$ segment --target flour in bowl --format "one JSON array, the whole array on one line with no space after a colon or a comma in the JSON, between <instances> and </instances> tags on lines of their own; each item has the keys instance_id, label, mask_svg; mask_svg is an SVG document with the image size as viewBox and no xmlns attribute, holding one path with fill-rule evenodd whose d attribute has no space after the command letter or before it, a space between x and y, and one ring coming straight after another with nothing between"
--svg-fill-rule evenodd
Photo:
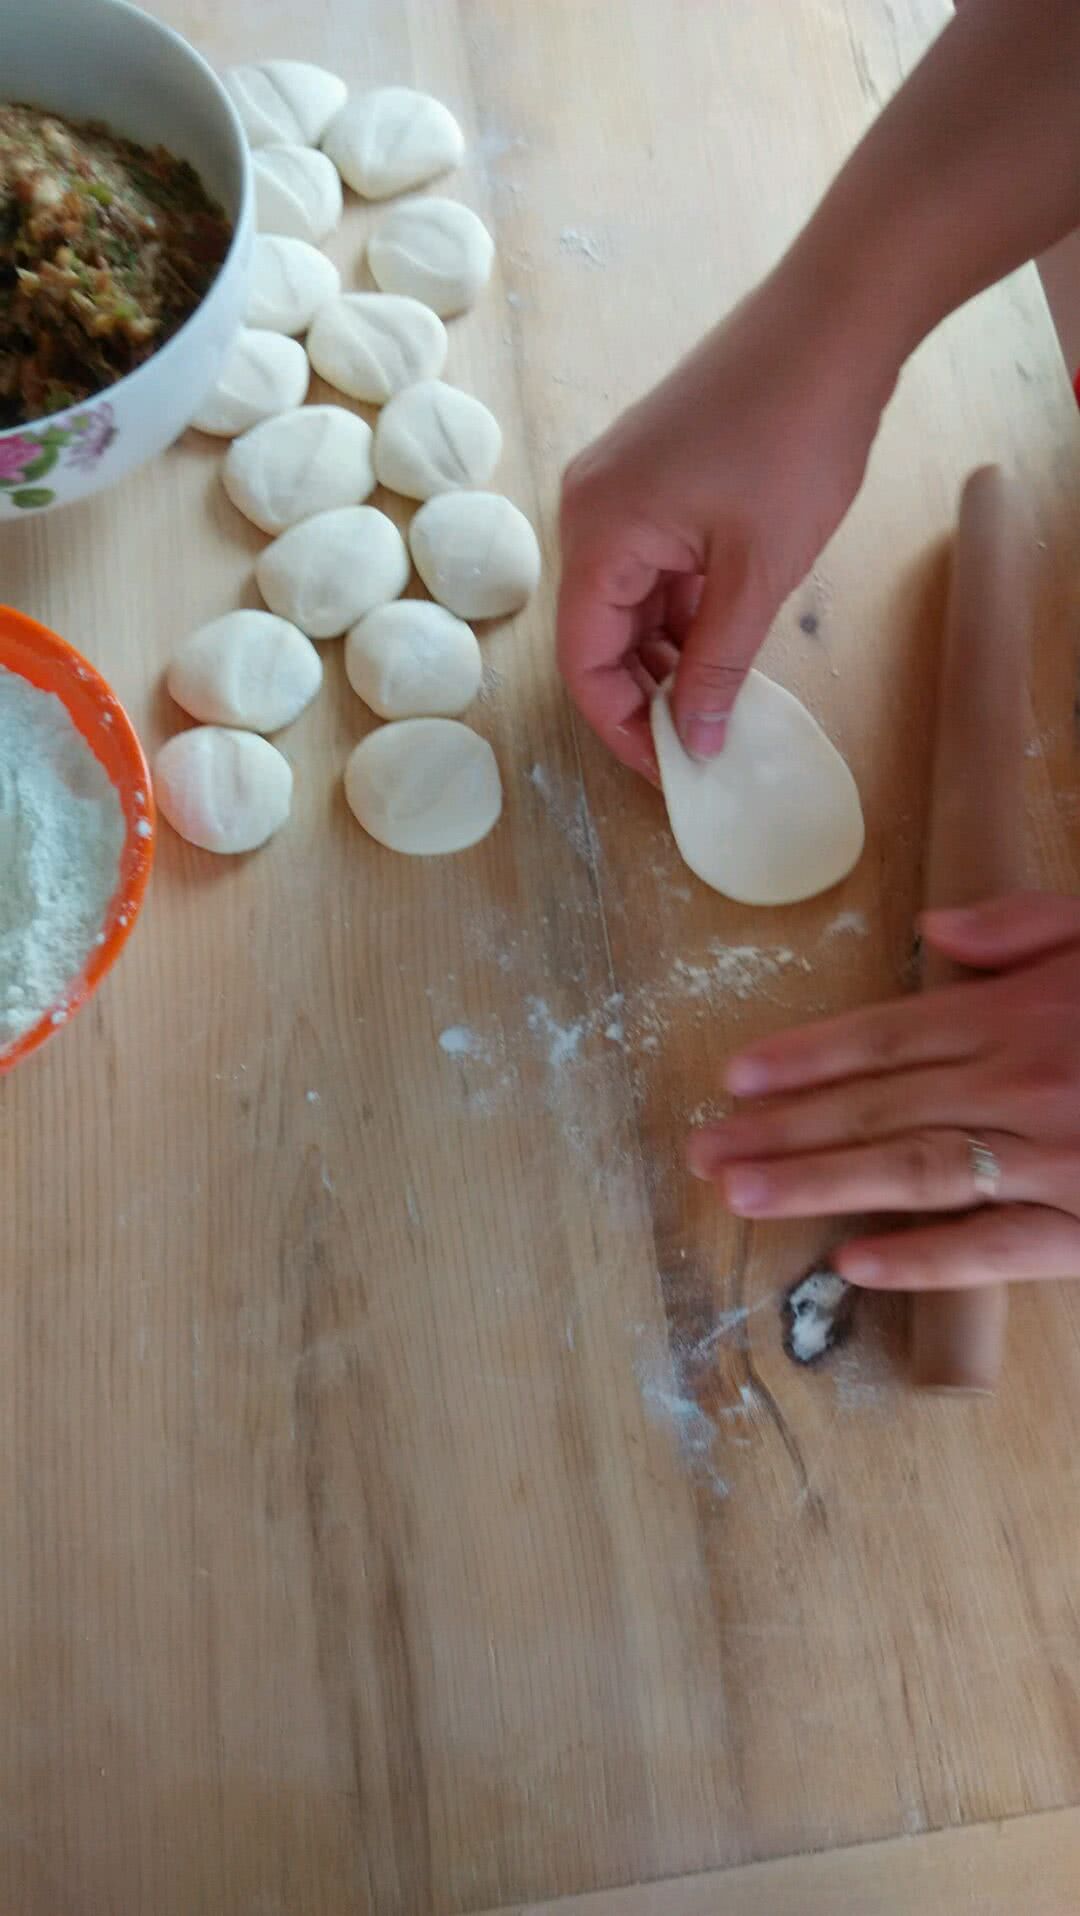
<instances>
[{"instance_id":1,"label":"flour in bowl","mask_svg":"<svg viewBox=\"0 0 1080 1916\"><path fill-rule=\"evenodd\" d=\"M105 771L74 726L61 700L0 666L0 1054L53 1007L62 1008L65 989L79 973L103 926L108 906L117 885L126 826L118 796Z\"/></svg>"}]
</instances>

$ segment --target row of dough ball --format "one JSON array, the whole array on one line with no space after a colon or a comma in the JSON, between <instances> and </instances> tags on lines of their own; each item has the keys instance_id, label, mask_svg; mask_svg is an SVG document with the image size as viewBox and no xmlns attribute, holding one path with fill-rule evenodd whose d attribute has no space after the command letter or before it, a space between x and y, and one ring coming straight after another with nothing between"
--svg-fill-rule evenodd
<instances>
[{"instance_id":1,"label":"row of dough ball","mask_svg":"<svg viewBox=\"0 0 1080 1916\"><path fill-rule=\"evenodd\" d=\"M418 718L383 725L353 749L345 771L345 794L351 810L369 834L393 851L415 855L447 854L467 849L487 835L501 815L502 791L495 754L486 740L456 719ZM254 732L205 724L171 738L158 752L154 765L155 792L162 813L183 837L204 850L235 855L257 849L287 820L294 781L288 761L272 744Z\"/></svg>"},{"instance_id":2,"label":"row of dough ball","mask_svg":"<svg viewBox=\"0 0 1080 1916\"><path fill-rule=\"evenodd\" d=\"M404 544L386 516L359 506L377 482L424 501L452 486L483 484L502 450L498 424L481 402L438 381L448 346L440 318L470 305L490 273L494 244L476 215L453 202L427 201L420 212L398 208L373 235L368 260L382 294L340 296L340 274L316 246L341 217L341 185L317 156L294 147L320 138L345 93L335 77L297 62L270 62L225 76L252 144L269 148L255 159L259 222L247 326L196 425L236 439L223 476L231 498L262 530L279 534L319 519L322 527L267 561L259 587L321 629L361 602L346 578L346 554L364 572L363 598L376 600L347 633L345 666L353 687L388 724L354 750L345 775L347 801L366 829L394 850L423 853L462 850L489 832L502 808L495 754L480 736L443 715L463 710L479 690L483 660L472 628L440 604L395 599L409 573ZM274 612L240 611L208 623L179 648L167 673L170 693L201 725L170 740L157 756L154 776L163 813L190 842L220 853L254 850L285 822L291 802L292 771L283 755L258 734L290 723L314 697L323 679L320 656L298 624ZM371 198L421 183L462 156L461 131L441 103L403 89L380 89L340 114L330 151L348 183ZM484 526L536 580L540 559L532 529L508 502L487 494L488 506L465 516L463 563L475 598L477 566L467 551ZM304 408L310 367L296 340L326 308L311 363L349 395L387 405L374 440L365 422L337 407ZM461 577L438 524L413 546L452 594Z\"/></svg>"},{"instance_id":3,"label":"row of dough ball","mask_svg":"<svg viewBox=\"0 0 1080 1916\"><path fill-rule=\"evenodd\" d=\"M197 429L218 437L234 437L269 418L304 404L312 367L328 383L355 400L381 407L410 386L437 378L445 364L449 343L442 319L417 300L392 294L338 293L321 302L310 323L306 347L282 329L244 326L230 349L218 379L191 421Z\"/></svg>"},{"instance_id":4,"label":"row of dough ball","mask_svg":"<svg viewBox=\"0 0 1080 1916\"><path fill-rule=\"evenodd\" d=\"M349 185L365 199L383 199L425 183L458 165L464 154L464 136L455 118L443 104L426 93L399 86L375 88L349 99L345 81L317 66L288 59L236 65L223 73L223 83L234 104L249 144L255 151L270 146L321 146Z\"/></svg>"}]
</instances>

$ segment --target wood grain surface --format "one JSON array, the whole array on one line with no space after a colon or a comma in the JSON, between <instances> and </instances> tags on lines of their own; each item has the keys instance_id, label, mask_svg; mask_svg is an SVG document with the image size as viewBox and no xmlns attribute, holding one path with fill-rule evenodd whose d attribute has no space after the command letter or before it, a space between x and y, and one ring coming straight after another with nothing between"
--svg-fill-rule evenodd
<instances>
[{"instance_id":1,"label":"wood grain surface","mask_svg":"<svg viewBox=\"0 0 1080 1916\"><path fill-rule=\"evenodd\" d=\"M158 10L216 62L277 53L323 60L355 85L416 81L449 101L469 132L468 164L449 184L497 233L499 268L483 305L452 327L448 375L490 403L507 431L501 482L542 530L546 583L526 615L484 639L492 684L477 716L503 767L506 819L474 853L438 862L396 858L367 840L345 810L339 774L368 721L330 645L325 694L280 740L298 775L289 829L249 860L213 860L164 833L144 924L92 1008L0 1090L0 1904L22 1916L226 1912L241 1916L447 1916L1035 1812L1080 1800L1078 1605L1080 1295L1069 1285L1016 1296L1005 1382L990 1405L917 1401L904 1382L898 1310L873 1300L828 1368L798 1373L781 1350L778 1295L828 1240L819 1228L734 1226L680 1168L685 1126L714 1105L724 1055L749 1034L895 990L907 975L923 833L944 541L964 471L986 458L1010 465L1032 501L1041 570L1029 768L1032 860L1047 883L1072 886L1078 806L1072 713L1080 448L1067 380L1033 270L971 305L920 352L900 383L857 507L770 637L763 662L816 711L856 771L868 816L867 854L840 892L772 914L728 906L680 868L656 796L622 772L572 719L551 662L559 467L772 262L841 158L945 18L944 0L791 0L670 7L657 0L158 0ZM197 622L251 597L256 536L222 495L219 447L193 436L116 491L71 512L0 529L1 595L80 644L108 674L153 747L182 721L160 688L169 651ZM351 280L370 215L352 204L336 250ZM451 1027L473 1033L472 1056L439 1046ZM874 1911L913 1907L901 1881Z\"/></svg>"}]
</instances>

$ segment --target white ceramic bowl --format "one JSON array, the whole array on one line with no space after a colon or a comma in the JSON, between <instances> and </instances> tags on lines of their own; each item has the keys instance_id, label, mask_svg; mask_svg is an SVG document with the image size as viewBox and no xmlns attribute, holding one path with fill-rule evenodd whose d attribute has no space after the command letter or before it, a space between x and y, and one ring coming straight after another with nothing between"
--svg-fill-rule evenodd
<instances>
[{"instance_id":1,"label":"white ceramic bowl","mask_svg":"<svg viewBox=\"0 0 1080 1916\"><path fill-rule=\"evenodd\" d=\"M124 0L0 0L0 99L36 105L73 120L97 120L146 147L161 145L196 168L208 192L222 205L235 231L226 259L199 306L170 340L143 365L79 407L0 432L0 519L21 518L78 500L111 485L171 443L187 426L216 377L245 310L254 226L252 173L247 144L230 99L205 61L179 35Z\"/></svg>"}]
</instances>

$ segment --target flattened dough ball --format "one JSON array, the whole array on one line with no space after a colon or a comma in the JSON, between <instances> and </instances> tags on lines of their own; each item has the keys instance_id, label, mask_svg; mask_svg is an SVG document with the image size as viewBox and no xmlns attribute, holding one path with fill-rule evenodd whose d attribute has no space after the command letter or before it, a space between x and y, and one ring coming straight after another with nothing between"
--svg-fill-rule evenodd
<instances>
[{"instance_id":1,"label":"flattened dough ball","mask_svg":"<svg viewBox=\"0 0 1080 1916\"><path fill-rule=\"evenodd\" d=\"M445 318L471 308L491 274L495 245L485 225L471 209L456 201L430 196L406 202L383 216L370 237L367 254L372 275L383 292L416 298Z\"/></svg>"},{"instance_id":2,"label":"flattened dough ball","mask_svg":"<svg viewBox=\"0 0 1080 1916\"><path fill-rule=\"evenodd\" d=\"M486 836L500 817L502 802L501 782L494 752L485 739L455 719L415 718L382 726L360 743L351 754L344 774L347 803L366 832L393 851L417 855L452 853L470 848Z\"/></svg>"},{"instance_id":3,"label":"flattened dough ball","mask_svg":"<svg viewBox=\"0 0 1080 1916\"><path fill-rule=\"evenodd\" d=\"M355 399L381 405L409 384L438 375L445 362L448 346L446 330L434 311L418 301L385 294L343 294L327 302L317 313L308 336L308 351L315 370L330 384Z\"/></svg>"},{"instance_id":4,"label":"flattened dough ball","mask_svg":"<svg viewBox=\"0 0 1080 1916\"><path fill-rule=\"evenodd\" d=\"M723 751L715 760L699 761L686 754L677 734L665 690L654 699L651 710L652 731L673 835L684 861L702 881L740 903L775 906L802 900L835 886L854 866L863 850L864 826L858 791L850 769L805 707L784 688L752 669L740 691L730 718Z\"/></svg>"},{"instance_id":5,"label":"flattened dough ball","mask_svg":"<svg viewBox=\"0 0 1080 1916\"><path fill-rule=\"evenodd\" d=\"M318 692L322 679L322 663L313 645L295 625L270 613L247 609L232 611L198 628L176 651L167 672L168 693L191 716L206 723L271 733L292 722Z\"/></svg>"},{"instance_id":6,"label":"flattened dough ball","mask_svg":"<svg viewBox=\"0 0 1080 1916\"><path fill-rule=\"evenodd\" d=\"M227 438L243 432L278 413L302 406L309 385L310 367L304 348L298 341L276 332L242 328L229 352L216 386L207 394L191 423L200 431Z\"/></svg>"},{"instance_id":7,"label":"flattened dough ball","mask_svg":"<svg viewBox=\"0 0 1080 1916\"><path fill-rule=\"evenodd\" d=\"M502 435L498 423L487 407L474 396L433 378L405 388L388 402L377 423L374 456L378 483L407 497L423 500L450 489L484 486L494 472L501 453Z\"/></svg>"},{"instance_id":8,"label":"flattened dough ball","mask_svg":"<svg viewBox=\"0 0 1080 1916\"><path fill-rule=\"evenodd\" d=\"M267 606L316 640L337 636L375 606L399 596L409 577L409 559L402 537L390 519L375 508L360 506L325 512L292 527L273 542L256 560L256 579Z\"/></svg>"},{"instance_id":9,"label":"flattened dough ball","mask_svg":"<svg viewBox=\"0 0 1080 1916\"><path fill-rule=\"evenodd\" d=\"M340 291L340 275L336 266L317 248L305 240L278 234L256 234L245 324L294 336L307 330L318 308Z\"/></svg>"},{"instance_id":10,"label":"flattened dough ball","mask_svg":"<svg viewBox=\"0 0 1080 1916\"><path fill-rule=\"evenodd\" d=\"M460 127L448 109L430 95L394 85L369 91L349 101L324 134L323 147L349 185L367 199L381 199L420 185L459 164L464 152L464 140Z\"/></svg>"},{"instance_id":11,"label":"flattened dough ball","mask_svg":"<svg viewBox=\"0 0 1080 1916\"><path fill-rule=\"evenodd\" d=\"M425 600L403 599L374 608L348 632L345 649L345 671L354 690L380 718L392 720L434 715L455 716L465 710L480 689L483 668L480 647L470 627L442 607Z\"/></svg>"},{"instance_id":12,"label":"flattened dough ball","mask_svg":"<svg viewBox=\"0 0 1080 1916\"><path fill-rule=\"evenodd\" d=\"M293 777L289 764L277 749L253 732L204 725L173 737L159 750L154 763L154 792L162 814L180 835L203 850L233 855L258 848L284 823L290 811Z\"/></svg>"},{"instance_id":13,"label":"flattened dough ball","mask_svg":"<svg viewBox=\"0 0 1080 1916\"><path fill-rule=\"evenodd\" d=\"M410 547L419 575L434 598L463 619L485 619L503 616L518 610L535 590L540 576L540 551L535 532L526 517L504 496L486 492L447 492L430 499L414 516L409 531Z\"/></svg>"},{"instance_id":14,"label":"flattened dough ball","mask_svg":"<svg viewBox=\"0 0 1080 1916\"><path fill-rule=\"evenodd\" d=\"M344 105L348 94L344 81L319 66L291 60L272 60L234 66L222 73L222 82L235 105L250 146L256 148L273 143L318 144L327 126Z\"/></svg>"},{"instance_id":15,"label":"flattened dough ball","mask_svg":"<svg viewBox=\"0 0 1080 1916\"><path fill-rule=\"evenodd\" d=\"M321 152L300 144L273 144L258 149L253 156L257 229L262 232L302 239L316 246L338 225L344 208L340 178L330 160Z\"/></svg>"},{"instance_id":16,"label":"flattened dough ball","mask_svg":"<svg viewBox=\"0 0 1080 1916\"><path fill-rule=\"evenodd\" d=\"M273 417L234 441L226 457L222 477L227 494L240 511L264 532L275 535L320 512L363 502L373 489L372 433L365 421L341 407L329 406L304 406Z\"/></svg>"}]
</instances>

